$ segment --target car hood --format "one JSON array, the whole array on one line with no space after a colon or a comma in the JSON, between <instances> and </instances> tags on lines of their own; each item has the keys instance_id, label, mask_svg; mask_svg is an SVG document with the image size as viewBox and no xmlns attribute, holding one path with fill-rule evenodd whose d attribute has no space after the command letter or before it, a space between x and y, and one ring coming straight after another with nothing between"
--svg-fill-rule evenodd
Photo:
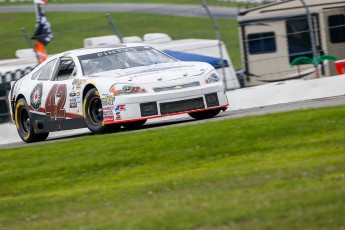
<instances>
[{"instance_id":1,"label":"car hood","mask_svg":"<svg viewBox=\"0 0 345 230\"><path fill-rule=\"evenodd\" d=\"M98 81L124 83L138 83L142 84L158 82L171 81L184 78L201 75L202 74L213 69L213 67L206 63L194 62L177 62L175 63L166 63L148 66L131 68L127 69L116 70L104 72L99 73L88 76L88 77Z\"/></svg>"}]
</instances>

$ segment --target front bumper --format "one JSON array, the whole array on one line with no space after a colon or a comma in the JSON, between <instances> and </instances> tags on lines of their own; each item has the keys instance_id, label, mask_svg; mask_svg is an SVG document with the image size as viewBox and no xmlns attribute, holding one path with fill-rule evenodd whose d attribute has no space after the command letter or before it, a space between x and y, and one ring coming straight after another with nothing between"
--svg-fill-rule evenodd
<instances>
[{"instance_id":1,"label":"front bumper","mask_svg":"<svg viewBox=\"0 0 345 230\"><path fill-rule=\"evenodd\" d=\"M225 110L228 106L228 101L223 86L218 84L199 87L192 89L186 89L175 91L158 93L146 94L122 95L114 98L113 106L103 106L103 110L104 124L106 125L110 124L130 122L138 120L144 120L187 113L219 108Z\"/></svg>"}]
</instances>

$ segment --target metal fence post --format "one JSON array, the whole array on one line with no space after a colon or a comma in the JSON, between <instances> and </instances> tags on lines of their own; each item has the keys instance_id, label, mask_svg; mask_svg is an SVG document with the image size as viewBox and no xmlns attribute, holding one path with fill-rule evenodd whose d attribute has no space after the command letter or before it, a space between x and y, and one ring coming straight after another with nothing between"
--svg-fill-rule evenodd
<instances>
[{"instance_id":1,"label":"metal fence post","mask_svg":"<svg viewBox=\"0 0 345 230\"><path fill-rule=\"evenodd\" d=\"M314 29L311 15L308 7L305 3L304 0L300 0L304 7L306 12L307 16L308 23L310 36L312 49L313 57L313 64L315 68L316 73L316 77L319 78L319 73L317 59L317 52L315 38Z\"/></svg>"},{"instance_id":2,"label":"metal fence post","mask_svg":"<svg viewBox=\"0 0 345 230\"><path fill-rule=\"evenodd\" d=\"M23 34L25 38L28 42L30 46L33 50L37 59L38 64L40 63L40 59L38 54L36 53L34 45L30 37L29 36L29 35L25 27L24 27L21 29Z\"/></svg>"},{"instance_id":3,"label":"metal fence post","mask_svg":"<svg viewBox=\"0 0 345 230\"><path fill-rule=\"evenodd\" d=\"M123 38L120 32L114 22L112 18L108 12L106 15L105 15L108 21L115 33L119 38L121 42L122 44L123 42Z\"/></svg>"},{"instance_id":4,"label":"metal fence post","mask_svg":"<svg viewBox=\"0 0 345 230\"><path fill-rule=\"evenodd\" d=\"M222 45L221 34L220 30L219 25L216 19L211 12L208 7L205 0L200 0L202 5L209 16L212 20L216 31L216 36L218 41L219 51L221 59L221 65L223 76L223 83L226 90L228 89L227 87L226 80L226 76L224 58L222 57L224 57L222 49Z\"/></svg>"}]
</instances>

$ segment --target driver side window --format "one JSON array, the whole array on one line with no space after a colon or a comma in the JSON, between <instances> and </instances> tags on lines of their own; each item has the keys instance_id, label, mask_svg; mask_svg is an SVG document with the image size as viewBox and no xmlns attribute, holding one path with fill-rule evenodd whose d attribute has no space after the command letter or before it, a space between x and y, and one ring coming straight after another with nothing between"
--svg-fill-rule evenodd
<instances>
[{"instance_id":1,"label":"driver side window","mask_svg":"<svg viewBox=\"0 0 345 230\"><path fill-rule=\"evenodd\" d=\"M56 73L57 73L54 79L54 81L61 81L69 79L75 76L76 72L76 67L74 61L71 59L61 59L60 62Z\"/></svg>"}]
</instances>

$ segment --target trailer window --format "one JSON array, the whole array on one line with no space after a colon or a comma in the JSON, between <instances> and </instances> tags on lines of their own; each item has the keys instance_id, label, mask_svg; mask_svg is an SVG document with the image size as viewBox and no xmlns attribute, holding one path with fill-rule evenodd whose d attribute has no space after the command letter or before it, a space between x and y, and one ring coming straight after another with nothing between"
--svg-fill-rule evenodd
<instances>
[{"instance_id":1,"label":"trailer window","mask_svg":"<svg viewBox=\"0 0 345 230\"><path fill-rule=\"evenodd\" d=\"M275 37L275 33L273 32L263 32L265 33L260 33L248 34L248 38L249 52L251 54L260 54L276 52L276 46Z\"/></svg>"},{"instance_id":2,"label":"trailer window","mask_svg":"<svg viewBox=\"0 0 345 230\"><path fill-rule=\"evenodd\" d=\"M333 15L328 17L328 22L330 37L331 42L334 43L341 43L345 42L345 15L343 14L339 14L341 15Z\"/></svg>"},{"instance_id":3,"label":"trailer window","mask_svg":"<svg viewBox=\"0 0 345 230\"><path fill-rule=\"evenodd\" d=\"M311 42L308 21L306 16L298 18L286 20L286 26L288 46L289 58L290 63L295 59L299 57L307 57L312 58L313 56ZM314 25L315 44L318 51L318 55L321 48L319 34L315 32L317 30L315 27L315 23L313 23ZM313 16L313 21L316 23L317 19L316 16Z\"/></svg>"}]
</instances>

